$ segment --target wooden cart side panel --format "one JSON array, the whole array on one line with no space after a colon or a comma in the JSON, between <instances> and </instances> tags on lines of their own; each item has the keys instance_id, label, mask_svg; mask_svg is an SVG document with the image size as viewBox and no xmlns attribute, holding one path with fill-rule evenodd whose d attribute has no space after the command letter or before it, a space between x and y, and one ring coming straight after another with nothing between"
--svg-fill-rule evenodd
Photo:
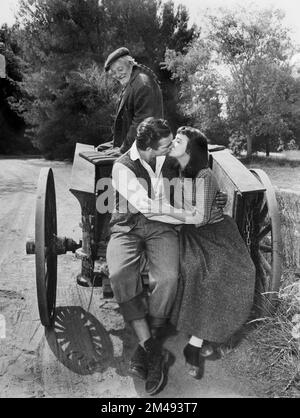
<instances>
[{"instance_id":1,"label":"wooden cart side panel","mask_svg":"<svg viewBox=\"0 0 300 418\"><path fill-rule=\"evenodd\" d=\"M228 201L224 209L224 213L234 218L240 228L242 228L243 222L243 201L245 197L250 195L252 196L260 192L265 190L263 186L247 168L227 150L218 150L220 151L210 153L210 165L219 185L221 191L227 193Z\"/></svg>"},{"instance_id":2,"label":"wooden cart side panel","mask_svg":"<svg viewBox=\"0 0 300 418\"><path fill-rule=\"evenodd\" d=\"M236 185L235 185L227 175L225 175L224 171L221 165L218 163L214 161L212 166L212 170L215 176L221 191L226 193L228 197L227 203L224 209L224 213L234 218L235 218L236 207L237 191Z\"/></svg>"},{"instance_id":3,"label":"wooden cart side panel","mask_svg":"<svg viewBox=\"0 0 300 418\"><path fill-rule=\"evenodd\" d=\"M223 181L230 181L240 193L255 192L264 191L265 189L263 185L259 181L242 163L227 150L226 149L219 151L210 153L211 163L212 168L218 175L225 176L228 180Z\"/></svg>"},{"instance_id":4,"label":"wooden cart side panel","mask_svg":"<svg viewBox=\"0 0 300 418\"><path fill-rule=\"evenodd\" d=\"M83 152L90 151L94 151L94 146L85 144L77 143L76 146L73 163L72 169L70 189L72 191L76 191L95 194L95 166L85 159L78 155Z\"/></svg>"}]
</instances>

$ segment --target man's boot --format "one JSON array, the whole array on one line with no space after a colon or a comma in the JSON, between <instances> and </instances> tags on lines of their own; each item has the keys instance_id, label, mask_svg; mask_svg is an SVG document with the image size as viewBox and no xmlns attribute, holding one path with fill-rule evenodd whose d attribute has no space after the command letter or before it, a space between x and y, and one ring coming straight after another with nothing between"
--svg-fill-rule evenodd
<instances>
[{"instance_id":1,"label":"man's boot","mask_svg":"<svg viewBox=\"0 0 300 418\"><path fill-rule=\"evenodd\" d=\"M161 327L157 327L155 328L151 328L151 334L153 338L157 340L157 339L161 339L162 335L162 329Z\"/></svg>"},{"instance_id":2,"label":"man's boot","mask_svg":"<svg viewBox=\"0 0 300 418\"><path fill-rule=\"evenodd\" d=\"M138 346L134 353L132 358L131 359L129 369L129 373L134 376L138 377L144 380L146 379L148 370L147 363L147 354L140 344L138 344Z\"/></svg>"},{"instance_id":3,"label":"man's boot","mask_svg":"<svg viewBox=\"0 0 300 418\"><path fill-rule=\"evenodd\" d=\"M150 395L153 395L159 391L162 386L164 382L166 370L166 366L168 359L168 352L162 349L161 345L157 341L151 337L144 344L145 349L147 356L147 361L148 371L145 386L146 393Z\"/></svg>"}]
</instances>

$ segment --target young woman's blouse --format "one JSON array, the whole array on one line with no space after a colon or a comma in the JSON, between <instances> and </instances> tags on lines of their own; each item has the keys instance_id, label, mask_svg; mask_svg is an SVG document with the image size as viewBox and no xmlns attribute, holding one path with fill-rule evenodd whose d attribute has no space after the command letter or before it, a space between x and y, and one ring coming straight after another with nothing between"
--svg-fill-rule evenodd
<instances>
[{"instance_id":1,"label":"young woman's blouse","mask_svg":"<svg viewBox=\"0 0 300 418\"><path fill-rule=\"evenodd\" d=\"M194 210L195 212L193 224L194 222L198 226L218 222L223 219L223 211L216 206L215 199L216 195L219 190L219 187L211 168L206 168L199 171L199 172L195 179L188 178L180 176L174 190L175 194L174 199L176 207L181 207L185 210ZM190 218L186 223L191 223Z\"/></svg>"}]
</instances>

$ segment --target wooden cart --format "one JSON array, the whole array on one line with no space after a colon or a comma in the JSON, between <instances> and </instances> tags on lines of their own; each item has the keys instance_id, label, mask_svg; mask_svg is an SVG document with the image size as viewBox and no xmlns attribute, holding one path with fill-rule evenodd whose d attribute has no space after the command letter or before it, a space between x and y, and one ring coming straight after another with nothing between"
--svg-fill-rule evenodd
<instances>
[{"instance_id":1,"label":"wooden cart","mask_svg":"<svg viewBox=\"0 0 300 418\"><path fill-rule=\"evenodd\" d=\"M38 183L35 222L35 241L26 242L27 254L35 254L36 264L36 277L38 305L41 322L46 327L52 327L55 311L57 279L57 256L71 250L83 261L80 276L86 279L92 286L94 278L101 276L105 294L109 285L109 280L105 257L107 243L109 236L109 214L100 214L96 209L96 203L101 191L97 186L98 180L110 177L112 165L116 158L95 151L93 146L77 144L74 158L70 191L78 200L81 206L82 241L77 243L71 238L57 236L56 204L54 178L52 168L42 168ZM274 189L268 177L263 170L257 169L249 170L224 147L213 145L209 147L210 165L218 180L221 190L227 192L228 200L224 212L233 217L246 244L256 267L256 286L254 304L256 315L264 315L272 313L276 307L281 275L281 238L279 213Z\"/></svg>"}]
</instances>

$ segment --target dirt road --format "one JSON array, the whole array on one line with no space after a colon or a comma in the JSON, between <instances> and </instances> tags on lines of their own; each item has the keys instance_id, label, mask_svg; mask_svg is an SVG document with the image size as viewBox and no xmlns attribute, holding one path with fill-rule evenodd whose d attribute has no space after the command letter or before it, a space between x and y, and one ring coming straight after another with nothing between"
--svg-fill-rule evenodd
<instances>
[{"instance_id":1,"label":"dirt road","mask_svg":"<svg viewBox=\"0 0 300 418\"><path fill-rule=\"evenodd\" d=\"M95 289L89 313L87 311L91 290L76 285L76 275L80 270L80 262L71 254L59 256L57 310L55 329L46 333L39 320L36 297L34 255L25 255L25 243L27 238L34 235L34 218L36 185L40 169L45 166L51 166L54 171L56 187L58 214L58 234L69 236L78 241L81 236L81 231L78 225L80 220L80 206L68 189L71 172L71 165L63 162L50 162L40 159L0 159L0 320L2 325L0 339L0 397L144 397L144 383L127 375L129 359L136 342L130 330L125 326L115 301L103 300L100 287ZM170 365L167 384L162 392L155 396L176 398L193 397L246 397L257 396L248 381L237 377L231 368L232 359L226 357L215 361L207 361L203 378L197 381L187 375L182 354L185 338L174 334L167 339L165 345L174 356L174 362Z\"/></svg>"}]
</instances>

